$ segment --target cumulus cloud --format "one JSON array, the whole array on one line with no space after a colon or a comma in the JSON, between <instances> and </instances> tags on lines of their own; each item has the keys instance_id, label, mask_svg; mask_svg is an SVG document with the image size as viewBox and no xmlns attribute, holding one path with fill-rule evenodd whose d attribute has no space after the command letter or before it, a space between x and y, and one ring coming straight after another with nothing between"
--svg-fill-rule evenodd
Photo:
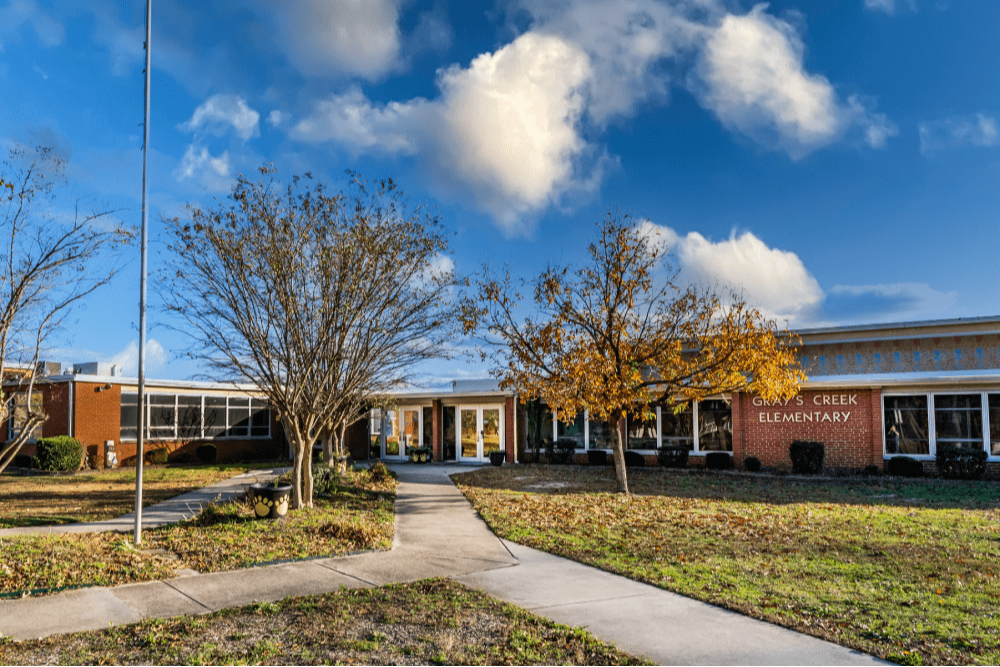
<instances>
[{"instance_id":1,"label":"cumulus cloud","mask_svg":"<svg viewBox=\"0 0 1000 667\"><path fill-rule=\"evenodd\" d=\"M275 109L269 113L267 118L267 122L274 127L281 125L285 121L287 116L282 111Z\"/></svg>"},{"instance_id":2,"label":"cumulus cloud","mask_svg":"<svg viewBox=\"0 0 1000 667\"><path fill-rule=\"evenodd\" d=\"M373 81L397 67L400 50L400 31L398 25L400 0L298 0L288 3L259 2L259 6L274 19L278 38L276 42L286 53L292 64L302 73L311 76L338 74L356 75Z\"/></svg>"},{"instance_id":3,"label":"cumulus cloud","mask_svg":"<svg viewBox=\"0 0 1000 667\"><path fill-rule=\"evenodd\" d=\"M123 376L138 376L139 357L137 341L131 341L125 348L116 353L103 356L101 361L112 363L116 365ZM149 339L146 343L145 355L146 367L146 372L155 374L168 362L168 356L162 345L156 339Z\"/></svg>"},{"instance_id":4,"label":"cumulus cloud","mask_svg":"<svg viewBox=\"0 0 1000 667\"><path fill-rule=\"evenodd\" d=\"M229 190L232 183L229 153L227 151L218 157L213 157L206 147L197 147L192 144L189 145L181 162L175 170L174 175L178 182L189 179L199 182L206 190L219 192Z\"/></svg>"},{"instance_id":5,"label":"cumulus cloud","mask_svg":"<svg viewBox=\"0 0 1000 667\"><path fill-rule=\"evenodd\" d=\"M65 35L64 26L49 12L39 7L35 0L12 0L4 7L0 7L0 51L4 51L4 42L26 25L30 27L42 45L51 48L61 44Z\"/></svg>"},{"instance_id":6,"label":"cumulus cloud","mask_svg":"<svg viewBox=\"0 0 1000 667\"><path fill-rule=\"evenodd\" d=\"M695 72L694 87L703 105L713 111L726 128L745 135L766 146L784 150L793 158L798 158L841 137L850 127L857 126L863 128L865 141L874 148L883 146L887 137L896 134L896 129L884 115L871 113L855 96L843 103L828 80L822 75L808 73L803 66L804 43L790 24L766 13L766 5L757 5L746 15L727 15L707 40Z\"/></svg>"},{"instance_id":7,"label":"cumulus cloud","mask_svg":"<svg viewBox=\"0 0 1000 667\"><path fill-rule=\"evenodd\" d=\"M826 296L823 311L826 318L840 324L867 322L938 319L955 309L959 299L958 292L942 292L925 283L895 283L871 285L836 285L829 290Z\"/></svg>"},{"instance_id":8,"label":"cumulus cloud","mask_svg":"<svg viewBox=\"0 0 1000 667\"><path fill-rule=\"evenodd\" d=\"M206 131L216 136L222 136L231 130L244 141L259 135L260 114L248 106L245 99L237 95L215 94L198 106L189 120L178 127L186 132Z\"/></svg>"},{"instance_id":9,"label":"cumulus cloud","mask_svg":"<svg viewBox=\"0 0 1000 667\"><path fill-rule=\"evenodd\" d=\"M965 116L955 116L939 120L919 123L919 131L921 152L927 155L939 150L970 146L991 147L1000 144L1000 131L996 119L980 114Z\"/></svg>"},{"instance_id":10,"label":"cumulus cloud","mask_svg":"<svg viewBox=\"0 0 1000 667\"><path fill-rule=\"evenodd\" d=\"M416 99L404 103L374 104L357 88L318 103L310 116L295 125L292 136L307 141L336 141L356 152L418 153L426 160L438 189L448 194L469 196L476 206L492 214L506 232L516 234L525 232L521 217L526 212L541 209L573 189L593 187L587 177L578 174L575 162L587 149L587 143L577 131L586 101L581 89L590 79L589 57L578 47L559 37L529 32L493 53L481 54L466 68L454 66L439 72L437 84L441 94L436 100Z\"/></svg>"},{"instance_id":11,"label":"cumulus cloud","mask_svg":"<svg viewBox=\"0 0 1000 667\"><path fill-rule=\"evenodd\" d=\"M694 284L737 290L751 304L769 316L783 321L798 322L811 320L824 297L823 290L795 253L770 247L748 230L740 234L732 233L728 239L715 242L694 231L680 237L673 229L647 221L639 228L651 241L669 249L676 258L681 280Z\"/></svg>"}]
</instances>

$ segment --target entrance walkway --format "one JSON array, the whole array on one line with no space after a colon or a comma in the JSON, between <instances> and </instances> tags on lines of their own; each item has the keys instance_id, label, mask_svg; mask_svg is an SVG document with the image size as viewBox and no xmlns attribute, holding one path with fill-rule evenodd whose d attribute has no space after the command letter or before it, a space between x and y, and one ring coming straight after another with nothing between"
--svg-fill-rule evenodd
<instances>
[{"instance_id":1,"label":"entrance walkway","mask_svg":"<svg viewBox=\"0 0 1000 667\"><path fill-rule=\"evenodd\" d=\"M314 560L214 574L185 576L163 581L109 588L84 589L45 597L0 602L0 633L22 639L137 622L145 618L204 613L263 601L336 591L342 586L364 587L444 575L561 623L582 627L629 652L665 664L877 664L876 658L570 561L496 538L447 476L470 468L452 464L393 466L399 476L395 538L392 551Z\"/></svg>"}]
</instances>

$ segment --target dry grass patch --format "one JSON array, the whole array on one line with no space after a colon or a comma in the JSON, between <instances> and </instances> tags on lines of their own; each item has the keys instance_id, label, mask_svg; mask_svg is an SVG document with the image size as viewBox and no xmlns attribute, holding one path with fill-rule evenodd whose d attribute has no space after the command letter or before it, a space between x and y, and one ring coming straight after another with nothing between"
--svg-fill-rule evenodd
<instances>
[{"instance_id":1,"label":"dry grass patch","mask_svg":"<svg viewBox=\"0 0 1000 667\"><path fill-rule=\"evenodd\" d=\"M131 546L130 536L111 533L87 534L24 535L0 537L0 596L39 593L70 586L111 585L168 578L178 569L191 569L201 572L224 571L276 561L339 555L364 550L391 548L394 526L394 492L394 480L372 482L367 472L351 472L337 483L329 484L323 497L317 497L314 509L290 511L287 517L276 521L254 520L251 506L244 501L209 506L193 519L171 526L145 531L141 550Z\"/></svg>"},{"instance_id":2,"label":"dry grass patch","mask_svg":"<svg viewBox=\"0 0 1000 667\"><path fill-rule=\"evenodd\" d=\"M626 498L615 493L611 470L544 466L486 469L454 477L495 532L513 541L571 558L899 662L947 664L1000 662L1000 494L995 483L956 484L931 481L833 481L823 484L730 475L687 474L656 470L630 472L630 486L641 494ZM567 486L546 492L525 491L559 480Z\"/></svg>"},{"instance_id":3,"label":"dry grass patch","mask_svg":"<svg viewBox=\"0 0 1000 667\"><path fill-rule=\"evenodd\" d=\"M25 476L6 474L0 476L0 528L99 521L111 519L134 511L135 495L135 468L126 468L110 471L85 471L70 475L37 475ZM144 506L152 505L184 493L195 490L252 470L271 467L268 462L253 462L246 464L186 466L180 467L144 467Z\"/></svg>"},{"instance_id":4,"label":"dry grass patch","mask_svg":"<svg viewBox=\"0 0 1000 667\"><path fill-rule=\"evenodd\" d=\"M0 642L0 663L13 665L48 664L516 664L624 665L644 663L583 631L561 626L444 578L372 589L346 590L333 594L285 600L276 604L264 603L205 616L148 621L135 625L24 642Z\"/></svg>"}]
</instances>

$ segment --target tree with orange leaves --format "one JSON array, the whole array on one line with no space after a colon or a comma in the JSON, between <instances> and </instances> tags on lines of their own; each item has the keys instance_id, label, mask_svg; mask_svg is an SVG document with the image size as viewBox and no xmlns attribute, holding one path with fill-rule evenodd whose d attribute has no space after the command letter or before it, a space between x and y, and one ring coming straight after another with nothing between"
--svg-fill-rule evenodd
<instances>
[{"instance_id":1,"label":"tree with orange leaves","mask_svg":"<svg viewBox=\"0 0 1000 667\"><path fill-rule=\"evenodd\" d=\"M591 418L615 423L614 459L619 492L629 493L624 458L623 423L626 412L649 414L653 403L664 402L680 410L687 402L747 389L769 400L793 398L805 376L799 368L790 336L734 292L725 301L716 291L692 286L679 287L665 260L665 247L656 243L628 217L609 213L598 227L599 239L588 248L593 262L578 270L550 267L532 284L536 315L523 316L518 309L523 299L508 270L496 276L487 267L461 302L465 333L477 333L486 346L481 355L492 358L501 387L514 391L522 401L539 398L549 405L558 419L568 420L584 409Z\"/></svg>"}]
</instances>

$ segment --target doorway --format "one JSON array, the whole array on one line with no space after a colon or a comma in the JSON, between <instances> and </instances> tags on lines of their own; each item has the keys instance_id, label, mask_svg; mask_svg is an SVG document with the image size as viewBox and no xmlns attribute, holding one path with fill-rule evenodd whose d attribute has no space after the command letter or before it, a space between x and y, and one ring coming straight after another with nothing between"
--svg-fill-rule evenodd
<instances>
[{"instance_id":1,"label":"doorway","mask_svg":"<svg viewBox=\"0 0 1000 667\"><path fill-rule=\"evenodd\" d=\"M466 462L482 462L488 460L490 452L504 449L503 405L485 405L471 406L465 405L457 407L456 447L459 461Z\"/></svg>"}]
</instances>

